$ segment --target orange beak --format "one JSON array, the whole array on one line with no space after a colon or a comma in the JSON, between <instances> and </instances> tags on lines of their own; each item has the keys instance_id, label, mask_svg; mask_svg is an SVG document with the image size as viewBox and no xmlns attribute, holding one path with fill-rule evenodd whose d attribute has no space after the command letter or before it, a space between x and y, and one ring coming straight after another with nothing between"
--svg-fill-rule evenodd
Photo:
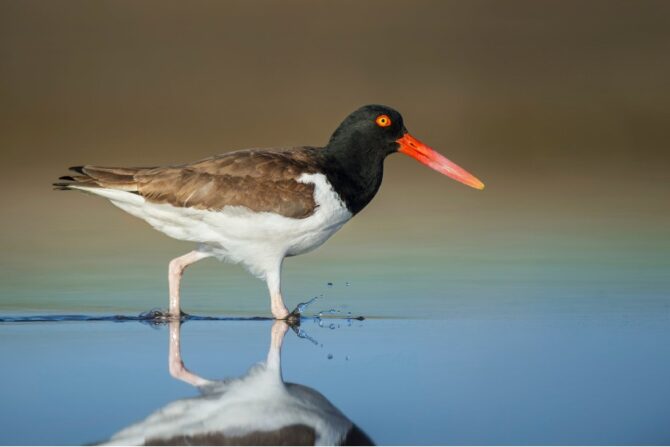
<instances>
[{"instance_id":1,"label":"orange beak","mask_svg":"<svg viewBox=\"0 0 670 447\"><path fill-rule=\"evenodd\" d=\"M479 190L483 190L485 186L480 180L456 164L452 162L408 133L406 133L396 141L400 146L399 151L414 158L423 164L466 185Z\"/></svg>"}]
</instances>

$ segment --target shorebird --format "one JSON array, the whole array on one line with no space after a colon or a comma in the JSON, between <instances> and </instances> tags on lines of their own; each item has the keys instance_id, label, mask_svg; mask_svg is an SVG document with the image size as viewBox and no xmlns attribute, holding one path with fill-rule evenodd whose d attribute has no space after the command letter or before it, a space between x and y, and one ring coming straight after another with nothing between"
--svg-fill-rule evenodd
<instances>
[{"instance_id":1,"label":"shorebird","mask_svg":"<svg viewBox=\"0 0 670 447\"><path fill-rule=\"evenodd\" d=\"M271 330L271 341L266 361L255 366L243 377L220 380L211 380L203 378L187 369L181 359L180 342L180 321L170 321L169 368L172 376L198 388L201 392L201 396L174 401L154 412L146 418L120 431L103 444L108 445L375 445L371 439L318 391L303 385L283 382L281 370L281 348L284 337L289 326L285 321L275 321Z\"/></svg>"},{"instance_id":2,"label":"shorebird","mask_svg":"<svg viewBox=\"0 0 670 447\"><path fill-rule=\"evenodd\" d=\"M60 177L60 182L54 183L55 189L80 190L106 198L123 210L147 222L156 229L174 238L197 243L196 249L169 262L169 314L171 318L180 318L180 281L186 267L200 260L210 257L241 264L251 273L267 283L273 317L284 320L290 316L281 294L281 271L284 258L309 252L320 246L373 199L382 182L384 160L388 155L398 152L405 154L439 172L476 189L484 189L484 184L474 176L409 134L399 112L384 105L366 105L348 115L335 131L325 147L302 147L241 150L222 154L188 164L165 167L127 168L86 165L71 167L72 175Z\"/></svg>"}]
</instances>

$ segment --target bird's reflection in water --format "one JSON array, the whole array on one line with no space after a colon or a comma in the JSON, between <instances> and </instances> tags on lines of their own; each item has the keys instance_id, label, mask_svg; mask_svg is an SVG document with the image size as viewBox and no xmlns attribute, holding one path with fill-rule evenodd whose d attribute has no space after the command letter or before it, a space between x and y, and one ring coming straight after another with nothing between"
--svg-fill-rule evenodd
<instances>
[{"instance_id":1,"label":"bird's reflection in water","mask_svg":"<svg viewBox=\"0 0 670 447\"><path fill-rule=\"evenodd\" d=\"M243 377L212 381L205 379L188 370L182 362L180 350L180 321L170 322L169 367L172 376L199 388L202 393L199 397L177 400L156 411L145 419L124 429L112 437L107 443L114 445L373 445L371 439L322 395L314 389L302 385L283 382L281 372L281 350L283 339L289 327L284 321L277 321L272 325L270 346L266 361L255 366Z\"/></svg>"}]
</instances>

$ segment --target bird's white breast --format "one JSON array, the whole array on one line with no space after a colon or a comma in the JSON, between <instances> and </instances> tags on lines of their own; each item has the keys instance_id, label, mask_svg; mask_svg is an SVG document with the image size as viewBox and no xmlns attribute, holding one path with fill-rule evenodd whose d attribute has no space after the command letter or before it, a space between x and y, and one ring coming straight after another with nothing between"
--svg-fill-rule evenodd
<instances>
[{"instance_id":1,"label":"bird's white breast","mask_svg":"<svg viewBox=\"0 0 670 447\"><path fill-rule=\"evenodd\" d=\"M120 190L80 188L99 195L109 198L113 203L127 212L144 220L158 230L173 238L200 243L200 249L227 261L244 264L254 275L262 277L286 256L294 256L313 250L322 244L348 221L353 216L323 174L302 174L297 181L314 184L315 212L306 218L296 219L269 212L254 212L245 207L231 206L215 211L153 203L136 194Z\"/></svg>"}]
</instances>

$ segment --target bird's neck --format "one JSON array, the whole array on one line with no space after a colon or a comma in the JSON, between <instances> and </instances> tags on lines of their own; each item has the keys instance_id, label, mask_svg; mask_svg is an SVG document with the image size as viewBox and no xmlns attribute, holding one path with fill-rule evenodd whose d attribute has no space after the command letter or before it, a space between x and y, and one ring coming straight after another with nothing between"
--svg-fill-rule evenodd
<instances>
[{"instance_id":1,"label":"bird's neck","mask_svg":"<svg viewBox=\"0 0 670 447\"><path fill-rule=\"evenodd\" d=\"M352 214L356 214L364 208L372 199L380 188L383 175L383 163L387 154L383 151L375 149L370 143L360 139L350 138L346 140L336 140L332 139L323 151L323 170L332 186L346 205Z\"/></svg>"}]
</instances>

